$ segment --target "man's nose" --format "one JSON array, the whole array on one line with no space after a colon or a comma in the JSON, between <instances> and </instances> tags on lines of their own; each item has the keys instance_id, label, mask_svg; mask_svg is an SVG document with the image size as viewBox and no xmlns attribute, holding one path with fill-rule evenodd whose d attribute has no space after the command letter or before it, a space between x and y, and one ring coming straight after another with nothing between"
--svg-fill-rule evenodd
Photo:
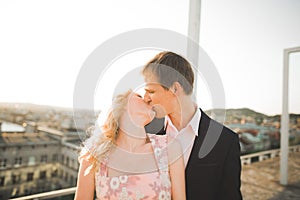
<instances>
[{"instance_id":1,"label":"man's nose","mask_svg":"<svg viewBox=\"0 0 300 200\"><path fill-rule=\"evenodd\" d=\"M151 99L148 93L146 92L144 95L144 102L148 104L151 102Z\"/></svg>"}]
</instances>

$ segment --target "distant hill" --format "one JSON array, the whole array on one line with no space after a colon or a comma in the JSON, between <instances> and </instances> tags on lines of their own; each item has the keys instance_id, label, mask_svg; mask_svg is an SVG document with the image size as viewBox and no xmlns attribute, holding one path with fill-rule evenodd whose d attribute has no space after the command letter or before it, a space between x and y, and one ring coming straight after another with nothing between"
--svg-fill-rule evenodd
<instances>
[{"instance_id":1,"label":"distant hill","mask_svg":"<svg viewBox=\"0 0 300 200\"><path fill-rule=\"evenodd\" d=\"M265 118L270 116L268 116L266 115L255 111L248 108L241 108L237 109L225 109L226 114L227 117L240 116L249 116L254 118L259 117ZM224 109L212 109L205 111L205 112L210 115L213 111L216 114L220 114L225 111L224 110Z\"/></svg>"},{"instance_id":2,"label":"distant hill","mask_svg":"<svg viewBox=\"0 0 300 200\"><path fill-rule=\"evenodd\" d=\"M243 117L250 117L259 121L263 119L268 119L274 121L280 121L280 119L281 115L277 115L271 116L261 113L255 111L248 108L240 108L238 109L225 109L226 119L232 120L237 119L239 120L240 119ZM208 115L211 115L213 111L216 115L224 113L224 109L214 109L205 111ZM294 113L290 114L290 116L291 119L295 119L300 118L300 114L295 114Z\"/></svg>"},{"instance_id":3,"label":"distant hill","mask_svg":"<svg viewBox=\"0 0 300 200\"><path fill-rule=\"evenodd\" d=\"M63 128L67 129L74 129L76 126L85 131L85 126L89 126L89 125L94 123L97 118L99 111L83 109L76 110L75 115L72 108L60 107L44 105L40 105L25 103L0 103L0 120L21 124L25 121L37 122L41 126L45 126L53 128L60 130ZM75 127L74 116L76 116L77 122Z\"/></svg>"},{"instance_id":4,"label":"distant hill","mask_svg":"<svg viewBox=\"0 0 300 200\"><path fill-rule=\"evenodd\" d=\"M27 103L6 103L0 102L0 109L18 110L25 110L33 112L43 112L51 110L59 112L73 112L73 108L71 107L62 107L56 106L42 105ZM85 111L87 111L88 110L82 109L80 110ZM99 112L101 111L97 111L95 112Z\"/></svg>"},{"instance_id":5,"label":"distant hill","mask_svg":"<svg viewBox=\"0 0 300 200\"><path fill-rule=\"evenodd\" d=\"M44 105L39 105L27 103L4 103L0 102L0 112L17 113L19 112L24 113L28 112L37 113L43 114L43 113L51 111L55 113L59 112L66 113L71 113L73 112L73 108L59 107ZM235 119L240 120L241 118L250 117L257 120L258 119L259 121L263 119L270 119L273 121L279 121L281 116L282 115L277 115L271 116L261 113L260 113L248 108L240 108L236 109L225 109L226 119L231 121ZM211 116L212 112L216 115L219 115L224 114L224 109L214 109L210 110L206 110L205 112L209 115ZM300 118L300 114L293 114L295 113L289 115L291 119L295 119ZM98 113L101 111L95 111ZM84 114L84 110L82 110L83 112Z\"/></svg>"},{"instance_id":6,"label":"distant hill","mask_svg":"<svg viewBox=\"0 0 300 200\"><path fill-rule=\"evenodd\" d=\"M23 109L28 110L33 112L34 111L42 111L49 110L66 111L72 111L72 108L61 107L45 105L40 105L28 103L6 103L0 102L0 108L13 109Z\"/></svg>"},{"instance_id":7,"label":"distant hill","mask_svg":"<svg viewBox=\"0 0 300 200\"><path fill-rule=\"evenodd\" d=\"M244 115L256 118L257 117L261 117L263 118L270 117L262 113L257 112L248 108L242 108L240 109L227 109L226 111L227 115L242 115L240 114Z\"/></svg>"}]
</instances>

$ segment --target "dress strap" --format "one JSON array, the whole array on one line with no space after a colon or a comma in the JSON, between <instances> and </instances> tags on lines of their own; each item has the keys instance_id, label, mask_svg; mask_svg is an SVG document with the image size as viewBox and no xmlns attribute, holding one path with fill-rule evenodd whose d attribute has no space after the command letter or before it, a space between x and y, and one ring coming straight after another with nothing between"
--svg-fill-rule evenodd
<instances>
[{"instance_id":1,"label":"dress strap","mask_svg":"<svg viewBox=\"0 0 300 200\"><path fill-rule=\"evenodd\" d=\"M163 191L167 193L165 194L170 194L171 184L169 173L168 156L168 146L167 135L152 135L149 137L152 144L153 145L154 153L159 170L160 175L159 176L160 181L161 179L162 186L161 191Z\"/></svg>"},{"instance_id":2,"label":"dress strap","mask_svg":"<svg viewBox=\"0 0 300 200\"><path fill-rule=\"evenodd\" d=\"M153 147L154 153L158 167L159 171L164 173L169 171L168 166L168 160L167 141L167 135L160 135L148 134L148 135Z\"/></svg>"},{"instance_id":3,"label":"dress strap","mask_svg":"<svg viewBox=\"0 0 300 200\"><path fill-rule=\"evenodd\" d=\"M108 166L107 168L108 160L108 156L103 157L105 158L100 162L100 174L102 177L104 177L102 176L107 177L108 173Z\"/></svg>"}]
</instances>

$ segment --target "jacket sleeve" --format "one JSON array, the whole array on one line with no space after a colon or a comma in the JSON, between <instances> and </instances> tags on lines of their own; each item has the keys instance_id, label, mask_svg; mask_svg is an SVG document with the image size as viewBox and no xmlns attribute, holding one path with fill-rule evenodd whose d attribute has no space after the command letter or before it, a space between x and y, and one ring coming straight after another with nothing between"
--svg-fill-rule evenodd
<instances>
[{"instance_id":1,"label":"jacket sleeve","mask_svg":"<svg viewBox=\"0 0 300 200\"><path fill-rule=\"evenodd\" d=\"M241 168L240 151L240 147L238 135L234 133L234 138L232 142L226 159L224 165L223 174L221 184L221 191L220 195L221 199L230 200L240 200L242 199L242 195L240 190L241 182L240 175L241 177Z\"/></svg>"}]
</instances>

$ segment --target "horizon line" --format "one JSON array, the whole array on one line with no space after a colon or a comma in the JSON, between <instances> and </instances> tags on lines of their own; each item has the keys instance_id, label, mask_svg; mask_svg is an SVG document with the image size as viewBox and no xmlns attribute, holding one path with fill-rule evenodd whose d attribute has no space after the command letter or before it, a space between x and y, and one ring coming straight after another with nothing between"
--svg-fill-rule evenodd
<instances>
[{"instance_id":1,"label":"horizon line","mask_svg":"<svg viewBox=\"0 0 300 200\"><path fill-rule=\"evenodd\" d=\"M37 106L46 107L50 107L58 109L74 110L74 107L64 106L53 105L45 104L40 104L25 102L0 102L0 106L2 106L4 104L11 104L9 105L17 104L26 105ZM208 112L208 111L221 109L222 110L235 110L248 109L261 114L268 116L275 116L280 115L283 113L272 114L268 114L265 112L261 112L251 108L247 107L237 107L235 108L213 108L207 109L204 111ZM289 113L289 114L293 114L300 115L300 113L290 112ZM79 108L77 109L84 110L89 110L91 109L83 108ZM93 109L93 111L97 112L102 111L99 109L97 110Z\"/></svg>"}]
</instances>

